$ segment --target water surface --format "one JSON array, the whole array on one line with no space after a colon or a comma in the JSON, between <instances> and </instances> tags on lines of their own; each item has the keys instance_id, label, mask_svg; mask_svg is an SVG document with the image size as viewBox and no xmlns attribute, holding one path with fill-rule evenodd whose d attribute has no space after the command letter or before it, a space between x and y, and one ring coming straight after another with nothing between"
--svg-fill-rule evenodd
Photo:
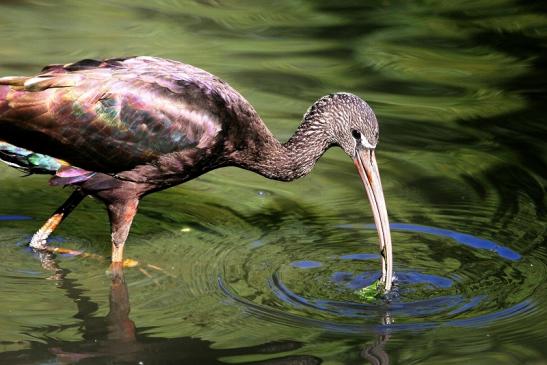
<instances>
[{"instance_id":1,"label":"water surface","mask_svg":"<svg viewBox=\"0 0 547 365\"><path fill-rule=\"evenodd\" d=\"M394 245L396 289L390 299L363 303L353 291L374 282L380 274L376 235L371 212L353 165L340 149L327 152L310 176L289 184L271 181L235 168L217 170L189 183L145 198L127 243L126 255L142 263L112 281L107 261L59 255L45 267L24 243L68 195L66 189L49 188L46 177L21 178L18 172L0 165L0 298L0 362L14 364L72 363L215 364L229 363L290 364L469 364L540 364L547 361L547 249L545 243L546 204L545 85L547 18L545 6L510 0L411 3L403 1L376 2L304 1L116 1L86 2L3 1L0 7L0 74L32 74L46 64L129 55L153 55L184 61L213 72L239 90L256 108L273 132L283 141L291 135L309 105L320 96L335 91L350 91L366 99L378 114L382 133L377 153L391 222ZM57 231L51 243L107 257L110 249L107 216L99 203L88 198Z\"/></svg>"}]
</instances>

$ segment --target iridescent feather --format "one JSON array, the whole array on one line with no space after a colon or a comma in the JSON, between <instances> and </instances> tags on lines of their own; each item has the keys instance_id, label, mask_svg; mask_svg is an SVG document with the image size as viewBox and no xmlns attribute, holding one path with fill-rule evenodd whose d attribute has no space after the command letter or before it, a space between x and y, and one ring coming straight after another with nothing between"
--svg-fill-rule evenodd
<instances>
[{"instance_id":1,"label":"iridescent feather","mask_svg":"<svg viewBox=\"0 0 547 365\"><path fill-rule=\"evenodd\" d=\"M225 119L226 107L229 101L222 98L217 91L230 87L214 76L194 67L176 62L149 57L139 57L126 59L112 59L103 61L85 60L73 64L48 66L35 77L12 77L0 79L0 96L0 134L13 144L66 160L73 165L89 170L114 173L131 169L138 165L150 163L164 155L181 151L208 147L221 129L221 120Z\"/></svg>"},{"instance_id":2,"label":"iridescent feather","mask_svg":"<svg viewBox=\"0 0 547 365\"><path fill-rule=\"evenodd\" d=\"M46 155L33 152L29 150L15 146L0 140L0 160L29 174L37 173L38 174L55 174L65 163L62 161Z\"/></svg>"}]
</instances>

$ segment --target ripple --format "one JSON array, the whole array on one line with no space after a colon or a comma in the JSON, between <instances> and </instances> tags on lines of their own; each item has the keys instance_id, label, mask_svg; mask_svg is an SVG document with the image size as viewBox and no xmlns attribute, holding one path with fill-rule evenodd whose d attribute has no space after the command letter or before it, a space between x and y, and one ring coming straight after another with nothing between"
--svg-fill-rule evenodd
<instances>
[{"instance_id":1,"label":"ripple","mask_svg":"<svg viewBox=\"0 0 547 365\"><path fill-rule=\"evenodd\" d=\"M517 252L496 242L457 231L420 225L394 223L392 227L397 247L404 250L407 243L413 250L425 252L432 239L435 245L455 243L467 248L466 256L460 260L450 256L438 262L432 258L401 254L401 258L414 257L419 259L396 261L394 289L386 298L364 303L354 292L377 281L380 275L377 269L379 256L375 253L363 252L325 255L320 259L305 247L300 246L294 254L298 259L286 262L278 262L261 275L262 283L246 283L243 278L227 278L228 272L218 275L218 286L223 293L253 316L266 320L293 326L312 326L335 332L350 333L361 333L369 329L416 330L441 326L480 326L494 321L526 315L536 310L536 303L530 298L535 289L510 278L523 277L522 256ZM340 230L374 230L374 225L336 225ZM251 266L261 251L269 248L265 245L257 249L247 260ZM387 316L391 319L387 322L381 319Z\"/></svg>"}]
</instances>

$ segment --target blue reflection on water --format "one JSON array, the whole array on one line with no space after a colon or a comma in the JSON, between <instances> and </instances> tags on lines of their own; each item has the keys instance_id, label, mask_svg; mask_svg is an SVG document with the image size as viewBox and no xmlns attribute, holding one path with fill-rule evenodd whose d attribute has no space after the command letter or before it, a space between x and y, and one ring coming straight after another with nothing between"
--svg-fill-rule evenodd
<instances>
[{"instance_id":1,"label":"blue reflection on water","mask_svg":"<svg viewBox=\"0 0 547 365\"><path fill-rule=\"evenodd\" d=\"M405 302L397 300L388 302L365 303L358 301L342 301L319 298L309 298L295 292L288 288L276 272L268 282L270 289L280 300L296 308L311 308L321 311L325 311L343 317L360 318L365 319L387 310L393 315L408 317L421 317L440 314L451 308L455 308L452 312L464 312L471 309L482 301L484 296L477 296L470 299L466 299L460 295L447 295L424 299ZM405 280L410 280L414 283L425 283L437 287L450 287L453 283L450 279L414 272L406 272L403 276ZM355 281L367 282L369 285L374 279L375 274L371 273L356 276L348 272L338 272L333 274L334 280L349 287L355 287Z\"/></svg>"},{"instance_id":2,"label":"blue reflection on water","mask_svg":"<svg viewBox=\"0 0 547 365\"><path fill-rule=\"evenodd\" d=\"M369 260L375 260L380 258L379 254L362 253L359 253L355 254L349 254L340 256L340 259L349 260L356 260L360 261Z\"/></svg>"},{"instance_id":3,"label":"blue reflection on water","mask_svg":"<svg viewBox=\"0 0 547 365\"><path fill-rule=\"evenodd\" d=\"M374 272L367 272L356 275L351 272L343 272L339 271L335 272L331 275L331 280L335 283L344 285L351 290L355 290L366 287L374 283L380 277L380 273Z\"/></svg>"},{"instance_id":4,"label":"blue reflection on water","mask_svg":"<svg viewBox=\"0 0 547 365\"><path fill-rule=\"evenodd\" d=\"M420 232L450 238L463 245L477 249L489 250L496 253L501 257L513 261L521 260L521 255L518 253L506 247L500 245L492 241L480 238L472 235L446 229L419 225L399 223L394 223L390 225L391 230L402 231ZM375 229L375 224L366 224L364 228Z\"/></svg>"},{"instance_id":5,"label":"blue reflection on water","mask_svg":"<svg viewBox=\"0 0 547 365\"><path fill-rule=\"evenodd\" d=\"M32 218L32 217L20 215L0 215L0 221L14 221L27 220L31 220Z\"/></svg>"},{"instance_id":6,"label":"blue reflection on water","mask_svg":"<svg viewBox=\"0 0 547 365\"><path fill-rule=\"evenodd\" d=\"M494 322L532 311L536 308L534 302L529 299L523 301L510 307L489 313L482 313L469 318L433 320L422 322L411 322L391 323L378 325L366 323L346 323L333 320L313 318L292 313L268 306L258 304L238 295L219 276L218 281L219 287L228 297L245 306L247 310L255 315L270 319L274 318L280 322L309 327L319 327L332 332L361 334L367 331L373 330L380 334L386 334L395 331L414 331L446 326L461 327L474 327L487 325ZM295 308L314 308L346 317L359 318L363 320L380 316L399 316L422 317L442 313L448 308L455 308L447 314L451 316L471 310L487 297L483 295L478 295L467 300L459 295L444 296L411 302L371 303L343 302L320 299L309 299L294 293L274 274L268 282L270 288L279 299Z\"/></svg>"},{"instance_id":7,"label":"blue reflection on water","mask_svg":"<svg viewBox=\"0 0 547 365\"><path fill-rule=\"evenodd\" d=\"M435 275L421 273L413 271L398 271L396 275L397 279L398 285L428 284L432 288L449 288L453 285L454 281L450 279ZM374 272L368 272L357 274L350 272L337 271L331 275L331 279L334 283L343 284L349 289L354 290L366 287L372 284L379 279L380 273Z\"/></svg>"},{"instance_id":8,"label":"blue reflection on water","mask_svg":"<svg viewBox=\"0 0 547 365\"><path fill-rule=\"evenodd\" d=\"M294 267L305 269L321 267L322 265L320 262L308 260L304 260L300 261L296 261L291 263L290 265Z\"/></svg>"},{"instance_id":9,"label":"blue reflection on water","mask_svg":"<svg viewBox=\"0 0 547 365\"><path fill-rule=\"evenodd\" d=\"M427 274L411 271L401 271L396 274L398 281L402 283L419 284L429 284L433 287L438 288L450 288L453 284L453 280L439 276L435 275Z\"/></svg>"}]
</instances>

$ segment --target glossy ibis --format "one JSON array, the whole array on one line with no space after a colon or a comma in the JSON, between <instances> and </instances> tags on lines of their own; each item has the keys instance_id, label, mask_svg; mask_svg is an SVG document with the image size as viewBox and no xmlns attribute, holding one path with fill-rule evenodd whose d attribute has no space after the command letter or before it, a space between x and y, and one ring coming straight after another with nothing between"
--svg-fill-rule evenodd
<instances>
[{"instance_id":1,"label":"glossy ibis","mask_svg":"<svg viewBox=\"0 0 547 365\"><path fill-rule=\"evenodd\" d=\"M386 208L374 151L378 141L379 129L374 112L361 98L349 93L335 93L320 98L308 110L295 134L286 143L281 143L273 136L249 102L224 81L201 69L174 61L152 57L132 57L102 60L83 60L72 64L47 66L36 76L0 78L0 140L0 159L29 173L52 173L51 185L70 185L75 189L68 199L33 236L30 245L37 250L44 249L49 235L85 196L92 195L105 203L110 218L112 239L112 263L123 262L123 248L140 200L145 195L177 185L219 167L235 166L255 172L270 179L290 181L308 174L319 157L331 146L340 146L354 161L370 201L379 235L382 266L382 282L387 292L392 285L392 247Z\"/></svg>"}]
</instances>

